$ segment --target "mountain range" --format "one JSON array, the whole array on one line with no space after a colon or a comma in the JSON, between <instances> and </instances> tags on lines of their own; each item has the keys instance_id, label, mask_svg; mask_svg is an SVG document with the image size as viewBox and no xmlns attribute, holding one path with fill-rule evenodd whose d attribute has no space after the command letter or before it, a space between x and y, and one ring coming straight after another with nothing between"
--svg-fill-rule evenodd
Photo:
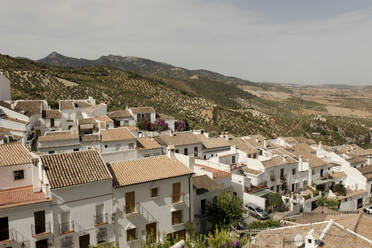
<instances>
[{"instance_id":1,"label":"mountain range","mask_svg":"<svg viewBox=\"0 0 372 248\"><path fill-rule=\"evenodd\" d=\"M0 55L0 70L10 79L12 99L46 99L53 108L58 108L58 99L82 99L91 96L102 102L107 103L109 111L125 108L127 106L152 106L160 113L171 115L178 119L186 120L191 128L202 128L216 135L223 132L228 132L233 135L261 134L267 137L286 136L302 136L331 145L352 142L367 146L370 144L372 121L368 116L372 111L372 89L343 89L304 87L265 83L256 83L205 70L190 70L163 63L137 57L103 56L95 60L71 58L54 52L46 57L37 61L5 55ZM355 95L360 96L356 100Z\"/></svg>"}]
</instances>

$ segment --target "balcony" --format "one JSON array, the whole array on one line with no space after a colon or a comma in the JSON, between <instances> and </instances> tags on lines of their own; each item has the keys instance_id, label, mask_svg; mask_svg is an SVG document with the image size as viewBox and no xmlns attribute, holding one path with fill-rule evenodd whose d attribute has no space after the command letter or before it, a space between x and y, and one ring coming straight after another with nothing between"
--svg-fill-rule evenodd
<instances>
[{"instance_id":1,"label":"balcony","mask_svg":"<svg viewBox=\"0 0 372 248\"><path fill-rule=\"evenodd\" d=\"M172 201L172 205L185 204L187 203L187 195L184 193L176 193L178 194L174 194L170 195Z\"/></svg>"},{"instance_id":2,"label":"balcony","mask_svg":"<svg viewBox=\"0 0 372 248\"><path fill-rule=\"evenodd\" d=\"M1 230L0 233L0 245L4 244L8 244L13 242L17 242L20 243L25 241L25 239L22 233L18 232L16 229L12 228L11 228L7 230Z\"/></svg>"},{"instance_id":3,"label":"balcony","mask_svg":"<svg viewBox=\"0 0 372 248\"><path fill-rule=\"evenodd\" d=\"M51 232L51 227L50 222L48 222L43 225L38 224L36 225L31 225L32 236L35 237L43 236L45 235L49 235Z\"/></svg>"},{"instance_id":4,"label":"balcony","mask_svg":"<svg viewBox=\"0 0 372 248\"><path fill-rule=\"evenodd\" d=\"M95 226L108 224L109 218L108 219L108 215L106 212L105 214L99 215L94 216L94 222Z\"/></svg>"},{"instance_id":5,"label":"balcony","mask_svg":"<svg viewBox=\"0 0 372 248\"><path fill-rule=\"evenodd\" d=\"M74 222L72 221L68 221L70 222L60 223L59 226L59 232L60 234L64 234L72 232L74 232Z\"/></svg>"},{"instance_id":6,"label":"balcony","mask_svg":"<svg viewBox=\"0 0 372 248\"><path fill-rule=\"evenodd\" d=\"M139 215L143 216L147 221L148 223L157 222L157 220L142 204L138 203L136 203L134 208L127 208L124 206L125 215L128 217L132 216Z\"/></svg>"}]
</instances>

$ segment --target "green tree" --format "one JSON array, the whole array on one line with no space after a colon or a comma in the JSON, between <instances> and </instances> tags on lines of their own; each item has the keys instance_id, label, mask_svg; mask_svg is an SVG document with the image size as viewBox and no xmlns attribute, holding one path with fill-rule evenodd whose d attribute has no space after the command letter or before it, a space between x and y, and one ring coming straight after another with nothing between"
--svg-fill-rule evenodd
<instances>
[{"instance_id":1,"label":"green tree","mask_svg":"<svg viewBox=\"0 0 372 248\"><path fill-rule=\"evenodd\" d=\"M333 192L340 195L344 195L345 197L346 193L346 187L341 183L337 184L335 184L332 189Z\"/></svg>"},{"instance_id":2,"label":"green tree","mask_svg":"<svg viewBox=\"0 0 372 248\"><path fill-rule=\"evenodd\" d=\"M136 126L138 129L143 130L147 130L147 125L148 121L144 120L139 120L138 122L137 120Z\"/></svg>"},{"instance_id":3,"label":"green tree","mask_svg":"<svg viewBox=\"0 0 372 248\"><path fill-rule=\"evenodd\" d=\"M243 210L242 205L242 201L237 197L231 193L222 192L211 201L207 205L207 213L211 218L213 224L219 227L225 227L229 225L242 220Z\"/></svg>"},{"instance_id":4,"label":"green tree","mask_svg":"<svg viewBox=\"0 0 372 248\"><path fill-rule=\"evenodd\" d=\"M269 205L270 206L273 208L278 207L282 204L282 198L281 194L277 192L272 192L274 193L270 193L268 197Z\"/></svg>"}]
</instances>

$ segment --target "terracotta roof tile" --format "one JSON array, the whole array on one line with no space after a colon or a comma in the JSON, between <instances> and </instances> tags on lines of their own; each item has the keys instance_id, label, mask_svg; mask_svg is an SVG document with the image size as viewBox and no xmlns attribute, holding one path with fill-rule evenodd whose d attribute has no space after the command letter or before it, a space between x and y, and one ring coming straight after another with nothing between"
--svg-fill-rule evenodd
<instances>
[{"instance_id":1,"label":"terracotta roof tile","mask_svg":"<svg viewBox=\"0 0 372 248\"><path fill-rule=\"evenodd\" d=\"M174 158L170 158L166 156L160 156L158 157L152 157L143 159L127 161L115 162L111 164L112 173L113 173L115 180L116 187L121 187L141 183L149 182L157 180L181 176L190 175L193 173L190 169L185 166L180 162Z\"/></svg>"},{"instance_id":2,"label":"terracotta roof tile","mask_svg":"<svg viewBox=\"0 0 372 248\"><path fill-rule=\"evenodd\" d=\"M137 138L137 148L143 150L149 149L153 149L162 148L162 147L155 139L148 137L140 137L142 138Z\"/></svg>"},{"instance_id":3,"label":"terracotta roof tile","mask_svg":"<svg viewBox=\"0 0 372 248\"><path fill-rule=\"evenodd\" d=\"M104 130L101 131L101 141L103 142L116 141L125 140L136 139L136 138L127 128L123 127L124 128L116 128L112 129Z\"/></svg>"},{"instance_id":4,"label":"terracotta roof tile","mask_svg":"<svg viewBox=\"0 0 372 248\"><path fill-rule=\"evenodd\" d=\"M32 162L32 156L24 146L22 143L21 143L15 142L17 143L12 143L4 144L0 145L0 167L3 166L9 166L27 164L31 164Z\"/></svg>"},{"instance_id":5,"label":"terracotta roof tile","mask_svg":"<svg viewBox=\"0 0 372 248\"><path fill-rule=\"evenodd\" d=\"M196 135L190 132L186 132L182 133L175 133L173 136L169 135L164 135L156 136L155 138L160 144L169 146L170 145L178 146L182 145L195 144L201 144L201 142L197 137Z\"/></svg>"},{"instance_id":6,"label":"terracotta roof tile","mask_svg":"<svg viewBox=\"0 0 372 248\"><path fill-rule=\"evenodd\" d=\"M206 171L213 173L213 179L216 179L225 177L230 176L230 173L228 172L216 169L215 168L204 165L199 164L195 164L195 166L197 166L201 168Z\"/></svg>"},{"instance_id":7,"label":"terracotta roof tile","mask_svg":"<svg viewBox=\"0 0 372 248\"><path fill-rule=\"evenodd\" d=\"M257 149L249 143L244 140L245 139L239 138L235 138L231 140L229 140L229 143L232 145L236 145L237 148L242 151L248 154L257 153L258 151L258 149Z\"/></svg>"},{"instance_id":8,"label":"terracotta roof tile","mask_svg":"<svg viewBox=\"0 0 372 248\"><path fill-rule=\"evenodd\" d=\"M6 208L18 206L31 204L43 202L50 201L50 199L46 197L44 193L42 192L33 192L33 187L34 186L30 185L29 186L19 187L3 190L0 191L0 209L2 208Z\"/></svg>"},{"instance_id":9,"label":"terracotta roof tile","mask_svg":"<svg viewBox=\"0 0 372 248\"><path fill-rule=\"evenodd\" d=\"M79 141L79 137L78 133L74 133L70 131L58 131L54 132L48 132L43 136L39 136L38 138L38 142L48 142L53 141L72 140Z\"/></svg>"},{"instance_id":10,"label":"terracotta roof tile","mask_svg":"<svg viewBox=\"0 0 372 248\"><path fill-rule=\"evenodd\" d=\"M20 100L16 102L15 110L24 112L25 115L30 116L37 114L42 114L42 101L40 100Z\"/></svg>"},{"instance_id":11,"label":"terracotta roof tile","mask_svg":"<svg viewBox=\"0 0 372 248\"><path fill-rule=\"evenodd\" d=\"M96 142L100 141L100 136L97 134L90 134L88 135L82 135L81 137L81 141L84 142Z\"/></svg>"},{"instance_id":12,"label":"terracotta roof tile","mask_svg":"<svg viewBox=\"0 0 372 248\"><path fill-rule=\"evenodd\" d=\"M62 115L60 111L58 110L46 110L44 111L43 112L43 118L46 119L61 119L62 117Z\"/></svg>"},{"instance_id":13,"label":"terracotta roof tile","mask_svg":"<svg viewBox=\"0 0 372 248\"><path fill-rule=\"evenodd\" d=\"M60 100L59 103L59 109L62 110L74 110L75 107L74 106L73 100Z\"/></svg>"},{"instance_id":14,"label":"terracotta roof tile","mask_svg":"<svg viewBox=\"0 0 372 248\"><path fill-rule=\"evenodd\" d=\"M218 138L207 138L205 135L201 134L197 134L196 136L202 143L205 148L210 149L224 147L230 147L230 143L224 138L216 137Z\"/></svg>"},{"instance_id":15,"label":"terracotta roof tile","mask_svg":"<svg viewBox=\"0 0 372 248\"><path fill-rule=\"evenodd\" d=\"M201 175L199 176L193 176L193 186L196 190L196 193L199 195L204 193L209 192L217 191L222 189L215 181L208 176L206 175Z\"/></svg>"},{"instance_id":16,"label":"terracotta roof tile","mask_svg":"<svg viewBox=\"0 0 372 248\"><path fill-rule=\"evenodd\" d=\"M112 122L114 121L107 116L102 116L100 117L94 117L93 119L104 122Z\"/></svg>"},{"instance_id":17,"label":"terracotta roof tile","mask_svg":"<svg viewBox=\"0 0 372 248\"><path fill-rule=\"evenodd\" d=\"M90 150L86 151L48 155L41 156L42 163L45 167L46 173L52 189L82 184L111 179L111 176L108 171L104 162L99 154L97 150Z\"/></svg>"},{"instance_id":18,"label":"terracotta roof tile","mask_svg":"<svg viewBox=\"0 0 372 248\"><path fill-rule=\"evenodd\" d=\"M116 111L110 112L108 115L109 117L114 119L117 118L132 118L132 116L128 110L118 110Z\"/></svg>"}]
</instances>

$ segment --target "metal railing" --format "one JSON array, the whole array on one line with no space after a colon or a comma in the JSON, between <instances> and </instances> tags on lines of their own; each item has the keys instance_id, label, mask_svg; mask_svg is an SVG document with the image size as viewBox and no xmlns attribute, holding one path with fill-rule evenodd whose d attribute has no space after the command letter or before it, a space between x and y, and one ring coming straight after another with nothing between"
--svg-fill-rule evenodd
<instances>
[{"instance_id":1,"label":"metal railing","mask_svg":"<svg viewBox=\"0 0 372 248\"><path fill-rule=\"evenodd\" d=\"M99 215L94 216L94 224L97 225L103 224L107 224L109 219L108 216L108 215L106 212L105 214Z\"/></svg>"},{"instance_id":2,"label":"metal railing","mask_svg":"<svg viewBox=\"0 0 372 248\"><path fill-rule=\"evenodd\" d=\"M50 222L46 222L44 225L38 224L32 224L31 227L32 234L33 236L45 233L51 233L51 227Z\"/></svg>"},{"instance_id":3,"label":"metal railing","mask_svg":"<svg viewBox=\"0 0 372 248\"><path fill-rule=\"evenodd\" d=\"M69 232L73 232L74 230L74 222L72 221L68 221L70 222L60 223L59 226L59 233L61 234Z\"/></svg>"}]
</instances>

